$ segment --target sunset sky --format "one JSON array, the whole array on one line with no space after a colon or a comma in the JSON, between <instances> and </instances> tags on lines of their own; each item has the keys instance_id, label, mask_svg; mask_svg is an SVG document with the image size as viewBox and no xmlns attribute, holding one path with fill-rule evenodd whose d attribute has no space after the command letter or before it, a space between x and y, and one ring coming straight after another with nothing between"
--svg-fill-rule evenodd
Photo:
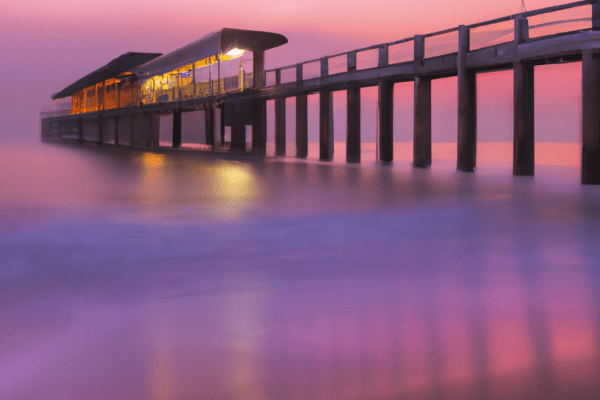
<instances>
[{"instance_id":1,"label":"sunset sky","mask_svg":"<svg viewBox=\"0 0 600 400\"><path fill-rule=\"evenodd\" d=\"M0 102L1 116L0 137L3 142L37 141L39 136L39 111L50 99L50 95L123 53L128 51L168 53L211 32L225 27L271 31L284 34L290 43L266 53L266 67L271 68L379 43L387 42L418 34L481 21L520 12L521 0L495 2L468 0L447 1L441 0L404 1L388 0L369 2L355 0L333 1L290 0L282 1L240 1L226 0L212 2L177 0L167 3L158 0L132 1L103 0L79 1L70 0L50 1L4 2L1 7L0 73L3 92ZM541 103L537 106L552 110L547 114L553 117L552 129L572 131L576 125L578 86L561 90L564 97L559 103L544 103L544 99L556 92L556 76L560 74L562 82L580 82L579 64L543 73L551 78L538 79ZM510 115L512 91L512 73L506 72L497 75L498 79L487 79L485 87L479 88L483 111L499 108L499 122L490 124L511 127L512 121L506 121L506 115ZM450 88L447 93L434 85L434 114L437 102L445 114L452 116L455 102L453 83L438 86ZM565 3L564 0L525 0L528 10ZM439 124L453 125L452 117L443 119L438 111ZM577 139L578 132L568 132L566 140ZM452 140L449 133L438 137L442 141ZM547 134L546 140L553 140L559 131ZM413 108L407 99L406 106Z\"/></svg>"}]
</instances>

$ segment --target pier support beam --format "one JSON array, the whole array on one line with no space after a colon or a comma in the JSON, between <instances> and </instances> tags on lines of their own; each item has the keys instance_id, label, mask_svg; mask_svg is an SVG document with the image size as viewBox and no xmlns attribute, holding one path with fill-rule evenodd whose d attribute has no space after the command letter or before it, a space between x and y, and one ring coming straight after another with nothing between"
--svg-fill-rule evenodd
<instances>
[{"instance_id":1,"label":"pier support beam","mask_svg":"<svg viewBox=\"0 0 600 400\"><path fill-rule=\"evenodd\" d=\"M173 115L172 144L172 148L177 148L181 147L182 141L182 115L181 111L174 111Z\"/></svg>"},{"instance_id":2,"label":"pier support beam","mask_svg":"<svg viewBox=\"0 0 600 400\"><path fill-rule=\"evenodd\" d=\"M600 108L600 54L596 53L596 49L586 49L582 51L582 150L581 173L581 184L600 184L600 116L599 112Z\"/></svg>"},{"instance_id":3,"label":"pier support beam","mask_svg":"<svg viewBox=\"0 0 600 400\"><path fill-rule=\"evenodd\" d=\"M379 159L383 162L391 162L393 159L393 82L391 82L380 80L378 87L379 113Z\"/></svg>"},{"instance_id":4,"label":"pier support beam","mask_svg":"<svg viewBox=\"0 0 600 400\"><path fill-rule=\"evenodd\" d=\"M275 152L276 156L286 156L286 97L280 97L275 99Z\"/></svg>"},{"instance_id":5,"label":"pier support beam","mask_svg":"<svg viewBox=\"0 0 600 400\"><path fill-rule=\"evenodd\" d=\"M209 103L207 103L204 110L205 112L205 141L207 145L214 146L214 129L215 131L214 122L214 115L212 107Z\"/></svg>"},{"instance_id":6,"label":"pier support beam","mask_svg":"<svg viewBox=\"0 0 600 400\"><path fill-rule=\"evenodd\" d=\"M476 118L477 112L476 105L476 76L475 71L467 70L467 54L470 49L470 32L468 26L459 25L459 38L457 64L458 86L458 121L457 144L457 169L466 172L473 172L476 165Z\"/></svg>"},{"instance_id":7,"label":"pier support beam","mask_svg":"<svg viewBox=\"0 0 600 400\"><path fill-rule=\"evenodd\" d=\"M432 157L431 153L431 80L420 77L416 77L414 83L414 127L413 150L413 166L423 168L430 166Z\"/></svg>"},{"instance_id":8,"label":"pier support beam","mask_svg":"<svg viewBox=\"0 0 600 400\"><path fill-rule=\"evenodd\" d=\"M361 136L360 132L361 124L361 114L360 87L357 85L353 85L347 89L347 122L346 155L346 161L349 163L360 163L361 159Z\"/></svg>"},{"instance_id":9,"label":"pier support beam","mask_svg":"<svg viewBox=\"0 0 600 400\"><path fill-rule=\"evenodd\" d=\"M333 93L329 91L321 91L320 94L320 161L332 161L334 152L333 121Z\"/></svg>"},{"instance_id":10,"label":"pier support beam","mask_svg":"<svg viewBox=\"0 0 600 400\"><path fill-rule=\"evenodd\" d=\"M301 158L306 158L308 153L308 121L307 112L308 108L307 95L301 95L296 97L296 157Z\"/></svg>"},{"instance_id":11,"label":"pier support beam","mask_svg":"<svg viewBox=\"0 0 600 400\"><path fill-rule=\"evenodd\" d=\"M513 160L513 175L519 176L520 175L529 176L534 174L534 67L532 63L527 61L522 60L514 63L514 137Z\"/></svg>"},{"instance_id":12,"label":"pier support beam","mask_svg":"<svg viewBox=\"0 0 600 400\"><path fill-rule=\"evenodd\" d=\"M414 78L414 125L413 148L413 166L421 168L429 167L431 163L431 79L419 76ZM414 54L415 70L421 70L425 47L425 37L417 34L414 38Z\"/></svg>"},{"instance_id":13,"label":"pier support beam","mask_svg":"<svg viewBox=\"0 0 600 400\"><path fill-rule=\"evenodd\" d=\"M252 153L259 155L266 155L266 100L260 99L254 99L252 107Z\"/></svg>"},{"instance_id":14,"label":"pier support beam","mask_svg":"<svg viewBox=\"0 0 600 400\"><path fill-rule=\"evenodd\" d=\"M225 112L232 112L228 119L231 123L231 145L230 149L246 151L246 121L250 118L246 118L247 108L251 107L249 102L239 100L232 103L232 107L228 108L223 108L229 110Z\"/></svg>"}]
</instances>

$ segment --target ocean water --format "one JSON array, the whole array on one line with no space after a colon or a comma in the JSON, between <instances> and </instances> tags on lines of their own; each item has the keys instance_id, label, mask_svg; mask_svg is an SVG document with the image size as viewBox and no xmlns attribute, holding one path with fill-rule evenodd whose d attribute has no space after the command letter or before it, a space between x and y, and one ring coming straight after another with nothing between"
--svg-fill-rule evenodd
<instances>
[{"instance_id":1,"label":"ocean water","mask_svg":"<svg viewBox=\"0 0 600 400\"><path fill-rule=\"evenodd\" d=\"M455 144L434 144L431 168L412 169L410 144L396 144L394 164L375 164L374 145L364 145L362 165L345 165L342 144L337 144L334 162L185 151L142 152L105 146L40 144L0 148L0 399L186 399L591 399L600 396L600 187L579 185L578 144L536 144L536 177L512 177L510 143L478 144L478 171L464 174L455 170ZM316 158L318 146L311 145L308 158Z\"/></svg>"}]
</instances>

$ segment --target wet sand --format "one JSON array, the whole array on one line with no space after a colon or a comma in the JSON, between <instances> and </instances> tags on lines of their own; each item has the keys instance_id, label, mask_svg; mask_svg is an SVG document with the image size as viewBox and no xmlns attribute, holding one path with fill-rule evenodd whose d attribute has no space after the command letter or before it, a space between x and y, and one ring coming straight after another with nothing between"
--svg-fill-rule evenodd
<instances>
[{"instance_id":1,"label":"wet sand","mask_svg":"<svg viewBox=\"0 0 600 400\"><path fill-rule=\"evenodd\" d=\"M505 144L481 154L476 173L457 173L451 150L435 153L431 169L413 169L399 144L398 159L391 165L376 165L366 150L363 165L282 159L185 152L148 153L107 147L42 145L0 150L0 255L0 399L9 399L489 399L591 399L600 396L600 187L579 185L579 170L570 160L536 165L536 177L512 177ZM575 151L565 146L552 149L559 155Z\"/></svg>"}]
</instances>

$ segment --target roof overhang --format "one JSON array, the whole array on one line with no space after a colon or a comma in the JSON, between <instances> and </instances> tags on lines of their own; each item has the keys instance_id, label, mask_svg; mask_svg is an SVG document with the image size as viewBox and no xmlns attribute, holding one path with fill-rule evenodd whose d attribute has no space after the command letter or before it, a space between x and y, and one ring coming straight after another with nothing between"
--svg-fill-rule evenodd
<instances>
[{"instance_id":1,"label":"roof overhang","mask_svg":"<svg viewBox=\"0 0 600 400\"><path fill-rule=\"evenodd\" d=\"M131 70L141 78L146 78L157 75L161 75L177 68L209 57L226 53L235 48L253 52L262 52L266 50L286 44L288 41L284 35L268 32L225 28L209 34L200 39L170 53L157 58L137 67Z\"/></svg>"},{"instance_id":2,"label":"roof overhang","mask_svg":"<svg viewBox=\"0 0 600 400\"><path fill-rule=\"evenodd\" d=\"M69 96L85 88L108 79L115 78L135 67L161 56L161 53L145 53L127 52L100 68L85 76L59 92L52 95L53 100Z\"/></svg>"}]
</instances>

